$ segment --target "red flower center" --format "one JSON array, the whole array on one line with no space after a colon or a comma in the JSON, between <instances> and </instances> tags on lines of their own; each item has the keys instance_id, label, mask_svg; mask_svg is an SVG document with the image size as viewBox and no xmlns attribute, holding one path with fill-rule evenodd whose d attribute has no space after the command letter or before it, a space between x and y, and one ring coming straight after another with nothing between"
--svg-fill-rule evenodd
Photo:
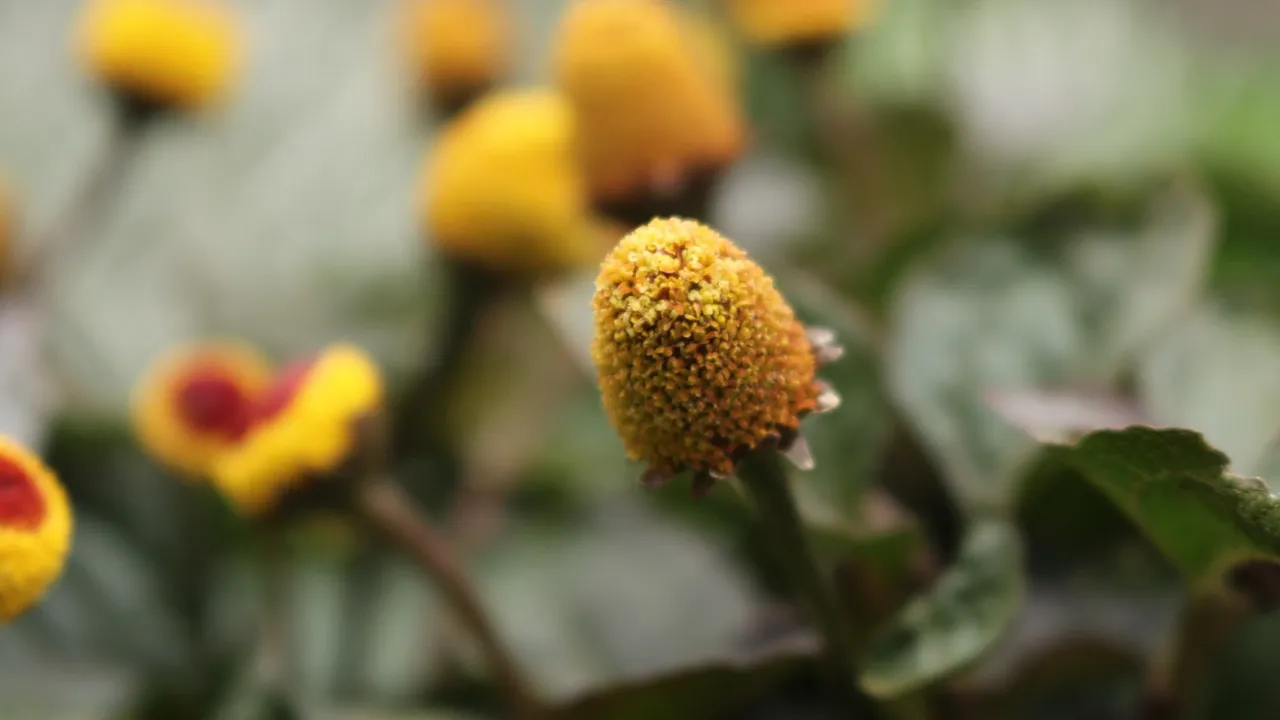
<instances>
[{"instance_id":1,"label":"red flower center","mask_svg":"<svg viewBox=\"0 0 1280 720\"><path fill-rule=\"evenodd\" d=\"M314 360L306 360L293 363L281 370L270 385L258 398L251 410L251 422L255 424L271 420L285 410L297 395L314 364Z\"/></svg>"},{"instance_id":2,"label":"red flower center","mask_svg":"<svg viewBox=\"0 0 1280 720\"><path fill-rule=\"evenodd\" d=\"M217 369L210 368L193 372L183 382L177 391L177 408L182 420L202 433L217 436L230 441L238 440L248 428L251 418L252 400L241 385L225 373Z\"/></svg>"},{"instance_id":3,"label":"red flower center","mask_svg":"<svg viewBox=\"0 0 1280 720\"><path fill-rule=\"evenodd\" d=\"M46 516L45 502L34 481L20 465L8 457L0 456L0 526L25 530L36 530Z\"/></svg>"}]
</instances>

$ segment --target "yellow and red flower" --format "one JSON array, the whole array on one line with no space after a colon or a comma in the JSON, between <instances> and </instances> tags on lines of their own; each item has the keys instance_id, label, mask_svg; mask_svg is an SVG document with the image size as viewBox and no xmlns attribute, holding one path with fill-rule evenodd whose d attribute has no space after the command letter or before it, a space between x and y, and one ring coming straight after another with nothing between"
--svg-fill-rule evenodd
<instances>
[{"instance_id":1,"label":"yellow and red flower","mask_svg":"<svg viewBox=\"0 0 1280 720\"><path fill-rule=\"evenodd\" d=\"M38 601L62 572L71 544L73 529L72 513L64 491L57 479L38 457L8 438L0 435L0 622L10 621Z\"/></svg>"},{"instance_id":2,"label":"yellow and red flower","mask_svg":"<svg viewBox=\"0 0 1280 720\"><path fill-rule=\"evenodd\" d=\"M825 387L814 377L819 362L807 333L768 275L739 248L713 230L690 220L657 219L625 236L602 264L593 301L595 329L592 351L605 410L631 458L648 463L651 472L664 479L689 469L699 474L729 475L741 454L753 450L770 436L781 438L796 431L802 416L818 408Z\"/></svg>"},{"instance_id":3,"label":"yellow and red flower","mask_svg":"<svg viewBox=\"0 0 1280 720\"><path fill-rule=\"evenodd\" d=\"M136 103L152 107L185 110L199 109L219 100L229 91L241 61L241 43L238 25L227 7L207 0L89 0L81 15L77 40L81 60L91 74L114 91Z\"/></svg>"},{"instance_id":4,"label":"yellow and red flower","mask_svg":"<svg viewBox=\"0 0 1280 720\"><path fill-rule=\"evenodd\" d=\"M133 412L135 431L144 447L159 461L184 474L194 477L207 477L218 457L241 440L247 431L256 399L270 381L271 371L268 361L250 347L232 342L215 342L179 348L162 357L148 369L134 391Z\"/></svg>"},{"instance_id":5,"label":"yellow and red flower","mask_svg":"<svg viewBox=\"0 0 1280 720\"><path fill-rule=\"evenodd\" d=\"M377 366L361 349L341 344L328 347L314 358L285 367L255 402L247 430L239 442L218 457L213 472L213 483L244 516L259 516L271 510L288 492L340 467L359 443L359 423L378 412L382 403L383 386Z\"/></svg>"},{"instance_id":6,"label":"yellow and red flower","mask_svg":"<svg viewBox=\"0 0 1280 720\"><path fill-rule=\"evenodd\" d=\"M746 127L736 108L723 64L718 68L706 40L696 37L693 22L683 21L677 11L661 0L577 0L568 11L561 26L557 50L558 78L578 117L578 152L593 198L605 202L624 200L643 194L669 194L697 175L718 170L736 158L746 144Z\"/></svg>"},{"instance_id":7,"label":"yellow and red flower","mask_svg":"<svg viewBox=\"0 0 1280 720\"><path fill-rule=\"evenodd\" d=\"M445 108L460 106L497 84L509 65L511 52L510 10L506 0L410 0L402 24L402 46L406 62L419 86L426 91L434 105Z\"/></svg>"}]
</instances>

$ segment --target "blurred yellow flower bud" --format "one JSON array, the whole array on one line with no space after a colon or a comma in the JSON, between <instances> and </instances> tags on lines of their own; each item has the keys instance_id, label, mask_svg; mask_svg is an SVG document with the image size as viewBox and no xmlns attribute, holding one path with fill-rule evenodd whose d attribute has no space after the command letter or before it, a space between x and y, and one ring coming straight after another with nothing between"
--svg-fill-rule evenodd
<instances>
[{"instance_id":1,"label":"blurred yellow flower bud","mask_svg":"<svg viewBox=\"0 0 1280 720\"><path fill-rule=\"evenodd\" d=\"M71 545L73 526L71 509L62 486L40 459L10 439L0 435L0 622L10 621L38 601L62 571Z\"/></svg>"},{"instance_id":2,"label":"blurred yellow flower bud","mask_svg":"<svg viewBox=\"0 0 1280 720\"><path fill-rule=\"evenodd\" d=\"M268 361L252 348L237 343L216 342L182 347L162 356L146 371L134 390L132 408L135 432L144 448L159 461L179 472L194 478L207 478L217 457L239 442L248 429L254 402L270 381L271 371Z\"/></svg>"},{"instance_id":3,"label":"blurred yellow flower bud","mask_svg":"<svg viewBox=\"0 0 1280 720\"><path fill-rule=\"evenodd\" d=\"M359 424L380 411L383 391L379 369L361 349L341 344L328 347L315 358L286 367L257 399L247 431L238 444L219 456L213 467L213 483L244 516L259 516L272 510L287 493L339 468L351 455L359 439Z\"/></svg>"},{"instance_id":4,"label":"blurred yellow flower bud","mask_svg":"<svg viewBox=\"0 0 1280 720\"><path fill-rule=\"evenodd\" d=\"M783 437L796 431L802 415L815 409L824 387L815 379L817 361L806 331L763 270L739 248L707 226L683 219L656 219L628 234L606 258L597 280L594 300L595 333L592 350L606 412L622 439L630 457L648 463L651 471L669 477L685 470L721 475L732 474L736 460L771 436Z\"/></svg>"},{"instance_id":5,"label":"blurred yellow flower bud","mask_svg":"<svg viewBox=\"0 0 1280 720\"><path fill-rule=\"evenodd\" d=\"M80 17L78 47L83 63L92 74L129 103L149 108L195 110L218 100L229 91L240 62L241 47L238 27L227 7L205 0L89 0Z\"/></svg>"},{"instance_id":6,"label":"blurred yellow flower bud","mask_svg":"<svg viewBox=\"0 0 1280 720\"><path fill-rule=\"evenodd\" d=\"M483 98L444 128L425 164L420 188L420 213L429 238L442 253L506 272L548 272L597 262L604 251L588 208L580 170L575 162L572 147L575 125L570 106L560 94L546 89L502 90Z\"/></svg>"},{"instance_id":7,"label":"blurred yellow flower bud","mask_svg":"<svg viewBox=\"0 0 1280 720\"><path fill-rule=\"evenodd\" d=\"M556 60L559 80L579 118L578 150L591 194L597 201L612 202L644 195L673 195L699 175L714 173L735 159L745 145L745 127L725 82L725 67L706 67L710 54L672 8L660 0L576 0L567 12L560 30Z\"/></svg>"},{"instance_id":8,"label":"blurred yellow flower bud","mask_svg":"<svg viewBox=\"0 0 1280 720\"><path fill-rule=\"evenodd\" d=\"M402 44L407 64L419 86L425 90L433 105L448 110L458 109L497 84L509 65L512 45L508 0L409 0L406 6L406 17L401 24Z\"/></svg>"},{"instance_id":9,"label":"blurred yellow flower bud","mask_svg":"<svg viewBox=\"0 0 1280 720\"><path fill-rule=\"evenodd\" d=\"M725 0L732 16L747 40L754 44L770 48L797 47L828 44L840 40L851 32L869 24L873 17L878 0Z\"/></svg>"}]
</instances>

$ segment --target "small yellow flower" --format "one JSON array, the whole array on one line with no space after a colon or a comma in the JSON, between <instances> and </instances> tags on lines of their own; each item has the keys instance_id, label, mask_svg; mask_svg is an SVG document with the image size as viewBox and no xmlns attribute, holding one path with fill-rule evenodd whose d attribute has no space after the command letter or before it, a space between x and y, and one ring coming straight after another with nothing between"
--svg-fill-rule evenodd
<instances>
[{"instance_id":1,"label":"small yellow flower","mask_svg":"<svg viewBox=\"0 0 1280 720\"><path fill-rule=\"evenodd\" d=\"M816 409L823 388L815 378L816 359L806 331L763 270L731 242L706 226L683 219L656 219L626 236L605 260L597 280L594 301L595 333L592 350L606 411L632 459L646 461L654 472L667 477L689 469L697 473L732 474L736 459L771 436L782 436L797 429L802 415Z\"/></svg>"},{"instance_id":2,"label":"small yellow flower","mask_svg":"<svg viewBox=\"0 0 1280 720\"><path fill-rule=\"evenodd\" d=\"M401 24L402 46L407 64L419 85L425 89L434 104L443 107L459 105L493 87L505 72L510 61L511 44L510 11L506 0L409 0L406 6L406 17Z\"/></svg>"},{"instance_id":3,"label":"small yellow flower","mask_svg":"<svg viewBox=\"0 0 1280 720\"><path fill-rule=\"evenodd\" d=\"M357 443L357 422L377 412L382 404L382 381L377 367L367 355L356 347L341 344L330 346L313 359L286 367L258 399L249 428L239 444L218 458L213 471L213 482L242 514L255 517L269 511L288 491L303 486L307 481L338 468L347 459Z\"/></svg>"},{"instance_id":4,"label":"small yellow flower","mask_svg":"<svg viewBox=\"0 0 1280 720\"><path fill-rule=\"evenodd\" d=\"M0 622L8 622L37 602L62 571L70 548L73 530L72 513L63 488L54 475L39 458L8 438L0 435Z\"/></svg>"},{"instance_id":5,"label":"small yellow flower","mask_svg":"<svg viewBox=\"0 0 1280 720\"><path fill-rule=\"evenodd\" d=\"M509 272L553 271L596 262L605 250L597 241L595 223L589 212L583 181L571 149L576 125L569 105L559 93L544 89L498 91L477 102L444 129L425 164L420 186L420 214L430 240L442 253Z\"/></svg>"},{"instance_id":6,"label":"small yellow flower","mask_svg":"<svg viewBox=\"0 0 1280 720\"><path fill-rule=\"evenodd\" d=\"M673 9L659 0L576 0L563 20L558 43L557 75L579 118L578 150L592 196L599 201L614 201L652 192L664 193L681 186L688 178L720 169L737 157L745 143L745 128L725 81L725 69L705 66L709 54Z\"/></svg>"},{"instance_id":7,"label":"small yellow flower","mask_svg":"<svg viewBox=\"0 0 1280 720\"><path fill-rule=\"evenodd\" d=\"M734 19L747 40L757 45L772 48L830 43L838 40L855 30L869 24L873 17L878 0L725 0Z\"/></svg>"},{"instance_id":8,"label":"small yellow flower","mask_svg":"<svg viewBox=\"0 0 1280 720\"><path fill-rule=\"evenodd\" d=\"M121 95L146 106L187 110L198 109L218 100L228 92L240 62L240 35L233 16L224 6L203 0L89 0L80 18L78 48L84 64L95 77Z\"/></svg>"},{"instance_id":9,"label":"small yellow flower","mask_svg":"<svg viewBox=\"0 0 1280 720\"><path fill-rule=\"evenodd\" d=\"M141 443L159 461L188 476L202 478L208 476L216 459L239 441L248 429L254 403L271 379L271 369L265 358L251 348L237 343L215 342L179 348L158 359L144 374L134 391L132 405L134 427Z\"/></svg>"}]
</instances>

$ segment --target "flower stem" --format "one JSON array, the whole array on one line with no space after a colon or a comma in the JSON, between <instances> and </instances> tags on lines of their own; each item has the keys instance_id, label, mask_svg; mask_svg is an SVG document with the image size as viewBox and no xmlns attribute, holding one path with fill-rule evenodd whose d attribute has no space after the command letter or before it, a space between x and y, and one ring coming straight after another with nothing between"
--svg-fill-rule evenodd
<instances>
[{"instance_id":1,"label":"flower stem","mask_svg":"<svg viewBox=\"0 0 1280 720\"><path fill-rule=\"evenodd\" d=\"M1186 600L1186 605L1180 610L1170 647L1154 660L1138 710L1139 720L1175 720L1189 716L1197 699L1223 648L1250 611L1250 607L1240 598L1216 589L1198 591Z\"/></svg>"},{"instance_id":2,"label":"flower stem","mask_svg":"<svg viewBox=\"0 0 1280 720\"><path fill-rule=\"evenodd\" d=\"M546 711L532 693L513 656L498 634L465 570L443 536L421 518L406 495L388 478L376 478L364 483L358 491L357 508L370 523L410 555L435 583L458 618L477 641L508 704L512 717L518 720L536 720L545 716Z\"/></svg>"},{"instance_id":3,"label":"flower stem","mask_svg":"<svg viewBox=\"0 0 1280 720\"><path fill-rule=\"evenodd\" d=\"M760 518L795 589L824 639L826 662L833 688L858 719L877 717L878 712L874 704L857 686L858 673L854 653L854 634L836 599L833 589L823 573L807 542L795 502L790 491L781 456L774 448L766 447L751 454L740 463L737 474L753 500Z\"/></svg>"}]
</instances>

